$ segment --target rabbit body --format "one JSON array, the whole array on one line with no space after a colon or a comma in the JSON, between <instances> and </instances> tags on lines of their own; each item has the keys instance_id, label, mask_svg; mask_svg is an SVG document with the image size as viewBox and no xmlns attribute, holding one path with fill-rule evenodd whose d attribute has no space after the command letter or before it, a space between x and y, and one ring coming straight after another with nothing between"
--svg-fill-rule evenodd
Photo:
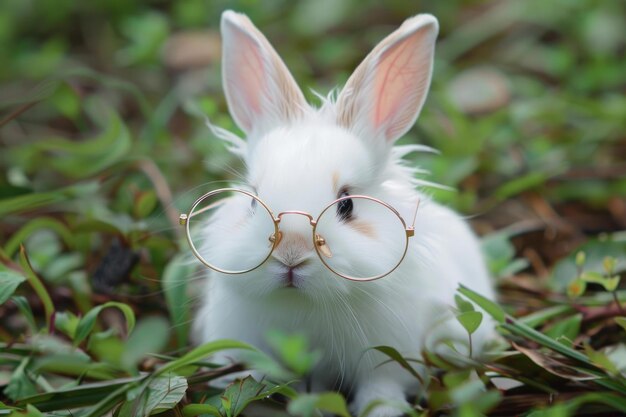
<instances>
[{"instance_id":1,"label":"rabbit body","mask_svg":"<svg viewBox=\"0 0 626 417\"><path fill-rule=\"evenodd\" d=\"M247 136L246 143L219 129L216 133L228 140L247 165L247 182L274 214L294 210L317 216L328 204L342 195L369 195L390 204L411 225L417 200L420 204L406 256L397 269L381 279L367 282L355 282L339 277L323 265L315 251L309 217L294 214L282 216L279 226L283 237L269 259L257 269L237 276L211 272L195 325L197 339L203 342L226 338L244 341L270 352L264 336L272 329L306 334L312 348L323 353L310 378L315 390L340 389L350 393L353 413L361 413L371 401L381 399L391 403L406 404L405 395L416 389L417 379L394 362L385 364L386 356L367 348L390 345L407 357L418 358L424 348L445 351L447 340L455 340L460 351L467 352L467 334L455 319L452 310L456 290L461 283L491 299L495 295L476 238L464 220L454 212L434 202L417 189L416 170L402 163L403 155L423 148L415 145L392 146L396 139L412 126L424 102L430 80L437 22L431 15L419 15L406 21L400 28L379 44L352 76L337 99L325 99L319 108L311 108L271 46L245 16L226 11L221 19L224 42L223 80L231 113ZM241 230L212 237L222 256L233 261L258 249L258 243ZM371 229L368 237L336 218L336 230L356 239L373 239L387 227L365 217L360 220ZM368 253L367 246L350 251L350 238L345 251L334 254L355 265L374 262L385 253ZM215 215L223 223L234 222L244 210L234 201L225 203ZM492 336L492 328L487 320L472 337L475 353ZM401 409L389 404L377 408L369 415L383 417L402 415Z\"/></svg>"}]
</instances>

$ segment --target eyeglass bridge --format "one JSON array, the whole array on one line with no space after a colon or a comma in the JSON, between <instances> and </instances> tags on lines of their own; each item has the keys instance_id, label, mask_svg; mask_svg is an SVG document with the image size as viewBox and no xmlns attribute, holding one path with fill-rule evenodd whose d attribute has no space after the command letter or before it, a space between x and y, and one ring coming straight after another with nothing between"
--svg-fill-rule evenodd
<instances>
[{"instance_id":1,"label":"eyeglass bridge","mask_svg":"<svg viewBox=\"0 0 626 417\"><path fill-rule=\"evenodd\" d=\"M333 257L332 252L327 244L326 240L320 235L316 233L314 237L314 242L318 249L321 254L327 258ZM301 215L307 217L311 226L315 227L317 222L316 222L311 214L303 211L292 210L290 211L284 211L279 213L274 220L277 225L279 224L282 219L282 215L288 214ZM268 239L271 244L275 246L279 245L282 239L283 235L282 231L278 231L277 234L273 233Z\"/></svg>"},{"instance_id":2,"label":"eyeglass bridge","mask_svg":"<svg viewBox=\"0 0 626 417\"><path fill-rule=\"evenodd\" d=\"M291 210L289 211L285 211L278 213L278 214L274 220L277 224L278 223L282 220L282 216L286 214L290 214L301 215L307 217L311 226L315 226L316 222L313 216L309 213L303 211Z\"/></svg>"}]
</instances>

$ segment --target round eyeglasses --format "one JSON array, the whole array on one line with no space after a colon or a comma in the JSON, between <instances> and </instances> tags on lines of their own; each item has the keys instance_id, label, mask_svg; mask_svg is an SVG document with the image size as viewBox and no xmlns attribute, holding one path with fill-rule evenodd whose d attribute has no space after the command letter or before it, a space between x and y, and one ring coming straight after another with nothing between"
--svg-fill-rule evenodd
<instances>
[{"instance_id":1,"label":"round eyeglasses","mask_svg":"<svg viewBox=\"0 0 626 417\"><path fill-rule=\"evenodd\" d=\"M285 215L301 215L306 217L312 227L312 243L321 262L336 275L353 281L369 281L379 279L393 272L402 262L407 252L409 238L414 235L414 227L419 201L417 201L411 226L407 226L401 215L390 205L376 198L363 195L346 195L332 202L323 209L317 218L303 211L284 211L275 215L261 199L249 191L233 188L224 188L209 192L196 200L188 213L180 215L180 224L185 227L187 239L194 255L207 267L224 274L242 274L257 269L267 261L284 238L279 226Z\"/></svg>"}]
</instances>

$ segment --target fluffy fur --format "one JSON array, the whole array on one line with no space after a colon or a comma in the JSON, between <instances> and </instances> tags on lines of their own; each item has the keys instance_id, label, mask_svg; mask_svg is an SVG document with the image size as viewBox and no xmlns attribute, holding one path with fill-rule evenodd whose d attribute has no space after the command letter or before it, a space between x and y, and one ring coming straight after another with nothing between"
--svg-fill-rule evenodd
<instances>
[{"instance_id":1,"label":"fluffy fur","mask_svg":"<svg viewBox=\"0 0 626 417\"><path fill-rule=\"evenodd\" d=\"M314 251L309 220L303 215L285 215L279 225L284 237L267 262L254 271L240 275L221 275L212 271L195 324L200 342L230 337L267 349L264 336L269 329L306 333L314 348L324 353L311 378L315 389L341 388L352 393L352 410L358 414L374 399L404 403L406 393L417 388L415 378L394 363L379 366L386 358L366 348L379 345L390 345L409 357L418 357L423 348L444 350L443 340L455 340L463 351L468 336L450 313L459 282L492 299L494 293L475 237L465 222L452 211L428 199L418 186L427 184L414 178L421 171L404 165L401 157L410 152L431 150L419 144L393 148L393 143L412 126L424 103L431 76L435 41L438 29L436 18L429 15L414 16L379 44L362 63L335 100L327 98L319 109L310 107L272 46L245 16L227 10L222 16L223 54L223 79L230 112L247 137L245 142L229 132L212 126L213 132L228 142L232 151L245 160L248 183L275 214L289 210L305 211L316 217L327 204L339 197L337 188L378 198L395 207L410 225L418 198L421 204L406 257L397 270L382 279L369 282L351 282L336 275L323 266ZM222 233L207 233L208 245L218 248L225 263L236 265L239 258L260 250L259 240L267 237L252 221L247 227L230 228ZM235 224L247 211L235 198L221 207L216 216L221 225ZM367 245L358 251L336 253L347 264L365 265L386 254L368 252ZM492 331L487 321L473 337L475 352L479 350ZM373 231L374 236L384 235L386 226L365 215L362 219ZM370 416L389 417L402 414L397 408L385 406L376 409ZM293 287L285 287L288 268L293 267ZM368 239L352 229L343 235ZM347 227L336 219L336 230Z\"/></svg>"}]
</instances>

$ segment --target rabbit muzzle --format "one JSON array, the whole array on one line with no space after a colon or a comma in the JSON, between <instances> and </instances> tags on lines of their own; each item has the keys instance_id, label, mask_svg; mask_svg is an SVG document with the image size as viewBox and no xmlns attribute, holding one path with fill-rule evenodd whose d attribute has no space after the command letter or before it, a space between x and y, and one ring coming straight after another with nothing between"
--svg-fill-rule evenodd
<instances>
[{"instance_id":1,"label":"rabbit muzzle","mask_svg":"<svg viewBox=\"0 0 626 417\"><path fill-rule=\"evenodd\" d=\"M302 234L298 233L281 232L279 241L272 255L272 257L287 267L292 268L296 267L309 260L314 254L311 238Z\"/></svg>"}]
</instances>

